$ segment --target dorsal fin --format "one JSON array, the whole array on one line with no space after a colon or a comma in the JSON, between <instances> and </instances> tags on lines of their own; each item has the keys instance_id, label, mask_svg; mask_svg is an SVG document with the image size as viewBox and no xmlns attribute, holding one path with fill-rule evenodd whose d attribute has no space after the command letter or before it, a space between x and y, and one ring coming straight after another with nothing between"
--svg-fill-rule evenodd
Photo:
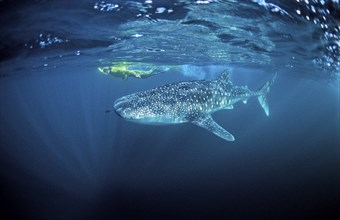
<instances>
[{"instance_id":1,"label":"dorsal fin","mask_svg":"<svg viewBox=\"0 0 340 220\"><path fill-rule=\"evenodd\" d=\"M232 83L230 77L230 72L229 74L228 70L224 70L220 75L218 78L218 80L224 83L226 83L232 85Z\"/></svg>"}]
</instances>

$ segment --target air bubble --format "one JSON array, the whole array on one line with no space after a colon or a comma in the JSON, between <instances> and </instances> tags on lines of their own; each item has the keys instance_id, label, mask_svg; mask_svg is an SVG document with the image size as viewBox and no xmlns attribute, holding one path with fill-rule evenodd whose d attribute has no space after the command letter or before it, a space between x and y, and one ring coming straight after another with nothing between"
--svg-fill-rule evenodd
<instances>
[{"instance_id":1,"label":"air bubble","mask_svg":"<svg viewBox=\"0 0 340 220\"><path fill-rule=\"evenodd\" d=\"M158 9L157 7L155 13L159 13L157 14L164 13L166 10L166 8L162 7L158 7Z\"/></svg>"}]
</instances>

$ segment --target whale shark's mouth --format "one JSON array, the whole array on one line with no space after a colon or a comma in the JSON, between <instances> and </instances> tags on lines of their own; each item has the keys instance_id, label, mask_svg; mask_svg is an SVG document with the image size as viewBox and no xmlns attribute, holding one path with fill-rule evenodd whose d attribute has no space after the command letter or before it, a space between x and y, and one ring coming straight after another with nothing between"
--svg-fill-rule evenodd
<instances>
[{"instance_id":1,"label":"whale shark's mouth","mask_svg":"<svg viewBox=\"0 0 340 220\"><path fill-rule=\"evenodd\" d=\"M114 107L115 109L116 114L122 118L126 119L127 120L138 120L130 114L129 113L129 109L127 108L122 107L124 106L116 107L116 106Z\"/></svg>"},{"instance_id":2,"label":"whale shark's mouth","mask_svg":"<svg viewBox=\"0 0 340 220\"><path fill-rule=\"evenodd\" d=\"M116 110L114 110L117 115L122 118L124 118L122 115L120 110L114 109Z\"/></svg>"},{"instance_id":3,"label":"whale shark's mouth","mask_svg":"<svg viewBox=\"0 0 340 220\"><path fill-rule=\"evenodd\" d=\"M117 115L125 119L132 119L130 115L130 118L128 113L127 115L128 105L128 103L121 98L119 99L117 99L114 103L114 109Z\"/></svg>"},{"instance_id":4,"label":"whale shark's mouth","mask_svg":"<svg viewBox=\"0 0 340 220\"><path fill-rule=\"evenodd\" d=\"M118 99L114 102L114 109L117 115L129 121L133 121L135 122L140 120L141 119L142 119L141 115L138 111L138 109L134 109L133 106L132 101L127 99L123 97Z\"/></svg>"}]
</instances>

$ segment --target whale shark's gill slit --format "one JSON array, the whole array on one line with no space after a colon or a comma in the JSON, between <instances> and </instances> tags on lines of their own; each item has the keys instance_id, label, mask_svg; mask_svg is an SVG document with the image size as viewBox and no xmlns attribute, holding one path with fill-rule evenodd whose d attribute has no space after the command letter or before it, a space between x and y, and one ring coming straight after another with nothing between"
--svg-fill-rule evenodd
<instances>
[{"instance_id":1,"label":"whale shark's gill slit","mask_svg":"<svg viewBox=\"0 0 340 220\"><path fill-rule=\"evenodd\" d=\"M219 125L213 120L211 116L207 114L195 119L192 123L203 128L204 128L218 136L228 141L233 141L235 140L234 136Z\"/></svg>"}]
</instances>

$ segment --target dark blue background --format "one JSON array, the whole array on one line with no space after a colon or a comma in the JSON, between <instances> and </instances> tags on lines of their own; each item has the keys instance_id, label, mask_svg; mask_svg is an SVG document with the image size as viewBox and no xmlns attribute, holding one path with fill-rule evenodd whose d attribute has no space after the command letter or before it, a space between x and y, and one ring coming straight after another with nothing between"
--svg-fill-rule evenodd
<instances>
[{"instance_id":1,"label":"dark blue background","mask_svg":"<svg viewBox=\"0 0 340 220\"><path fill-rule=\"evenodd\" d=\"M338 88L330 86L325 82L319 82L280 73L269 95L270 116L266 117L256 99L250 99L246 105L239 103L234 109L217 112L212 117L235 136L236 142L227 142L192 124L183 124L171 126L149 126L127 122L113 113L105 113L105 110L112 108L114 99L130 93L147 89L170 82L192 79L175 72L152 77L145 80L133 79L123 80L103 75L93 68L58 68L53 71L39 71L28 74L1 78L0 116L0 156L2 215L23 219L305 219L315 217L319 219L332 219L339 215L339 111L339 97ZM250 89L257 89L273 75L244 69L233 69L233 81L238 85L249 85Z\"/></svg>"}]
</instances>

